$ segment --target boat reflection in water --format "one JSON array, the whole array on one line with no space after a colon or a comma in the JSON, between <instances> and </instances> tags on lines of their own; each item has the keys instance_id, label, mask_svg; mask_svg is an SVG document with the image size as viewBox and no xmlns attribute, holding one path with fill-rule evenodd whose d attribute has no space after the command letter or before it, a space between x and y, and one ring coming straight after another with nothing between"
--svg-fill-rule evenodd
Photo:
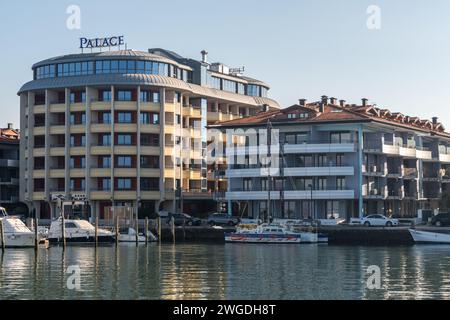
<instances>
[{"instance_id":1,"label":"boat reflection in water","mask_svg":"<svg viewBox=\"0 0 450 320\"><path fill-rule=\"evenodd\" d=\"M232 243L242 243L277 244L283 243L281 244L320 243L328 243L328 238L318 233L316 228L310 227L306 227L295 221L287 220L281 220L271 223L257 224L254 222L245 222L238 225L236 232L225 234L225 241Z\"/></svg>"}]
</instances>

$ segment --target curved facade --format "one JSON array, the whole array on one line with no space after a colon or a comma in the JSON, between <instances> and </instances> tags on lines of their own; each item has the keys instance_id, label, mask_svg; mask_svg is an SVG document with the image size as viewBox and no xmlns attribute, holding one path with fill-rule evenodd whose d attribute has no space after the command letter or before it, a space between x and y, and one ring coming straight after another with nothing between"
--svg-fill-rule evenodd
<instances>
[{"instance_id":1,"label":"curved facade","mask_svg":"<svg viewBox=\"0 0 450 320\"><path fill-rule=\"evenodd\" d=\"M21 113L21 199L43 219L55 217L57 197L68 200L81 199L87 203L80 214L88 218L98 215L102 219L110 206L140 207L141 217L160 210L200 213L216 210L211 192L226 188L226 182L215 180L212 173L215 168L207 163L205 156L208 139L205 128L210 124L252 115L268 107L279 108L277 103L267 97L268 85L260 81L235 74L222 64L213 64L181 57L175 53L161 49L150 49L148 53L131 50L62 56L42 61L33 66L34 79L26 84L19 90Z\"/></svg>"}]
</instances>

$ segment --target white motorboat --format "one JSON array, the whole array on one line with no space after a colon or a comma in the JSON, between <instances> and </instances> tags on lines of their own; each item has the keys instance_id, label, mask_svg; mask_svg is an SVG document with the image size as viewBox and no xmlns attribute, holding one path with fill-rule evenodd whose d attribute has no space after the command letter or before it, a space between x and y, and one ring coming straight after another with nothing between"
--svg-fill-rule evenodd
<instances>
[{"instance_id":1,"label":"white motorboat","mask_svg":"<svg viewBox=\"0 0 450 320\"><path fill-rule=\"evenodd\" d=\"M119 242L136 242L136 233L135 229L131 228L124 228L119 231ZM157 240L157 239L149 230L148 233L148 240L149 242L153 242ZM146 241L145 236L140 233L138 236L138 242L141 243L145 243Z\"/></svg>"},{"instance_id":2,"label":"white motorboat","mask_svg":"<svg viewBox=\"0 0 450 320\"><path fill-rule=\"evenodd\" d=\"M408 229L415 243L442 244L450 244L450 234L439 233L426 231L421 231L412 229Z\"/></svg>"},{"instance_id":3,"label":"white motorboat","mask_svg":"<svg viewBox=\"0 0 450 320\"><path fill-rule=\"evenodd\" d=\"M246 243L289 243L293 244L306 243L319 243L319 234L312 232L302 232L291 231L283 226L275 224L263 224L254 228L238 228L236 232L232 233L225 233L225 242Z\"/></svg>"},{"instance_id":4,"label":"white motorboat","mask_svg":"<svg viewBox=\"0 0 450 320\"><path fill-rule=\"evenodd\" d=\"M6 210L2 207L0 207L0 219L3 224L5 247L35 247L35 235L19 218L13 217L8 216Z\"/></svg>"},{"instance_id":5,"label":"white motorboat","mask_svg":"<svg viewBox=\"0 0 450 320\"><path fill-rule=\"evenodd\" d=\"M95 243L95 228L92 224L85 220L75 220L65 219L65 238L67 243ZM61 217L56 220L52 221L48 235L48 239L50 243L57 243L63 241L62 234L62 219ZM99 244L100 243L110 242L114 242L115 238L114 233L104 229L99 228L97 234Z\"/></svg>"}]
</instances>

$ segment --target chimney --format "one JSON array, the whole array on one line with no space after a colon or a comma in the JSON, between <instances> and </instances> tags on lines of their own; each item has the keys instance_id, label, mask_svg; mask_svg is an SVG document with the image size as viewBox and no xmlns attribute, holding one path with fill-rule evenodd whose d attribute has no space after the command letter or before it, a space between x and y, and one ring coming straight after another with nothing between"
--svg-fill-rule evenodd
<instances>
[{"instance_id":1,"label":"chimney","mask_svg":"<svg viewBox=\"0 0 450 320\"><path fill-rule=\"evenodd\" d=\"M340 101L340 106L343 107L345 107L346 101L347 100L340 100L339 103Z\"/></svg>"},{"instance_id":2,"label":"chimney","mask_svg":"<svg viewBox=\"0 0 450 320\"><path fill-rule=\"evenodd\" d=\"M202 57L202 62L204 63L208 63L207 59L208 55L208 52L206 50L202 50L204 51L201 51Z\"/></svg>"},{"instance_id":3,"label":"chimney","mask_svg":"<svg viewBox=\"0 0 450 320\"><path fill-rule=\"evenodd\" d=\"M368 99L367 98L363 98L362 101L362 106L365 107L368 105Z\"/></svg>"},{"instance_id":4,"label":"chimney","mask_svg":"<svg viewBox=\"0 0 450 320\"><path fill-rule=\"evenodd\" d=\"M8 123L7 125L8 129L11 129L12 131L13 127L13 123Z\"/></svg>"},{"instance_id":5,"label":"chimney","mask_svg":"<svg viewBox=\"0 0 450 320\"><path fill-rule=\"evenodd\" d=\"M324 105L328 105L328 97L325 95L324 94L321 98L322 104Z\"/></svg>"},{"instance_id":6,"label":"chimney","mask_svg":"<svg viewBox=\"0 0 450 320\"><path fill-rule=\"evenodd\" d=\"M433 125L437 125L438 123L438 117L433 117L432 120Z\"/></svg>"},{"instance_id":7,"label":"chimney","mask_svg":"<svg viewBox=\"0 0 450 320\"><path fill-rule=\"evenodd\" d=\"M307 100L308 99L299 99L299 105L302 106L306 106Z\"/></svg>"},{"instance_id":8,"label":"chimney","mask_svg":"<svg viewBox=\"0 0 450 320\"><path fill-rule=\"evenodd\" d=\"M338 98L332 97L330 99L330 104L332 105L336 105L337 99Z\"/></svg>"},{"instance_id":9,"label":"chimney","mask_svg":"<svg viewBox=\"0 0 450 320\"><path fill-rule=\"evenodd\" d=\"M266 112L270 110L270 109L269 105L265 104L263 105L262 106L262 111Z\"/></svg>"}]
</instances>

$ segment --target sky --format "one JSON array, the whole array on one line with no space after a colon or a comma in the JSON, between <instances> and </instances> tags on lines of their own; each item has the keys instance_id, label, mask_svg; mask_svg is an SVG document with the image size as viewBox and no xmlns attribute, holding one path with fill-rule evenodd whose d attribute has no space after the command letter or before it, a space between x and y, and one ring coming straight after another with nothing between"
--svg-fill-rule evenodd
<instances>
[{"instance_id":1,"label":"sky","mask_svg":"<svg viewBox=\"0 0 450 320\"><path fill-rule=\"evenodd\" d=\"M38 61L63 54L78 53L79 38L124 35L129 49L140 50L157 47L172 50L185 57L201 59L200 51L207 49L210 63L219 61L233 67L245 66L246 75L262 80L271 85L269 96L285 107L295 104L301 97L315 102L323 95L333 96L351 103L360 103L362 97L381 107L426 119L436 116L450 129L450 0L373 0L230 0L222 1L190 0L141 0L116 1L98 0L72 0L9 1L1 0L0 7L1 70L0 75L0 127L10 122L19 127L19 101L17 93L21 86L32 79L31 66ZM81 11L81 29L67 29L67 8L71 5L78 5ZM372 6L379 9L376 14Z\"/></svg>"}]
</instances>

